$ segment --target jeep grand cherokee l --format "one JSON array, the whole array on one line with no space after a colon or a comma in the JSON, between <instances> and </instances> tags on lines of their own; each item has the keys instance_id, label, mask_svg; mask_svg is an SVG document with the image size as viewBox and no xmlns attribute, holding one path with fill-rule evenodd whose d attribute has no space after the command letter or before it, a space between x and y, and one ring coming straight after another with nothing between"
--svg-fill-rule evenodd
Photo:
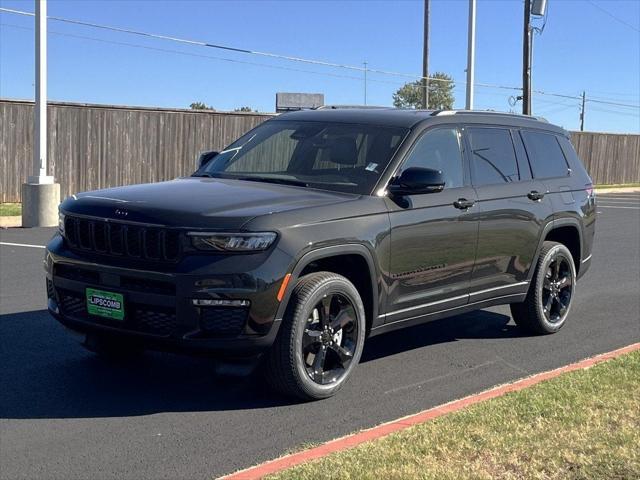
<instances>
[{"instance_id":1,"label":"jeep grand cherokee l","mask_svg":"<svg viewBox=\"0 0 640 480\"><path fill-rule=\"evenodd\" d=\"M383 109L325 109L284 114L263 123L220 152L204 155L197 171L189 177L159 183L128 186L73 195L60 205L60 232L49 242L45 260L49 311L66 326L85 335L85 346L98 353L120 354L150 348L209 354L224 358L260 355L269 383L282 391L308 400L328 397L342 387L359 361L367 336L498 304L510 304L514 321L523 328L540 334L556 332L565 324L575 295L576 282L589 268L594 235L595 201L592 184L563 129L531 117L485 112L441 112Z\"/></svg>"}]
</instances>

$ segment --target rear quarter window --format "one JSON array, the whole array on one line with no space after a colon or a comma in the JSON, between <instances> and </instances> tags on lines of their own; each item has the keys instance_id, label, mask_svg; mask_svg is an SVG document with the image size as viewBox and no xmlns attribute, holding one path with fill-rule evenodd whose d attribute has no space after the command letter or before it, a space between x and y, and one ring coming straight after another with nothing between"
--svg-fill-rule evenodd
<instances>
[{"instance_id":1,"label":"rear quarter window","mask_svg":"<svg viewBox=\"0 0 640 480\"><path fill-rule=\"evenodd\" d=\"M533 174L534 178L542 178L565 177L569 175L569 166L556 136L552 134L548 133L528 131L521 131L521 135L525 146Z\"/></svg>"}]
</instances>

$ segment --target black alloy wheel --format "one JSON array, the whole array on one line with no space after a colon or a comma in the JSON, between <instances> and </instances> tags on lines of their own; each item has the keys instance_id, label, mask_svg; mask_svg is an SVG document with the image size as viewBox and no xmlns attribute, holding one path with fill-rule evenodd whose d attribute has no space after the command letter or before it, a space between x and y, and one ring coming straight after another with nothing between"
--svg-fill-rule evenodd
<instances>
[{"instance_id":1,"label":"black alloy wheel","mask_svg":"<svg viewBox=\"0 0 640 480\"><path fill-rule=\"evenodd\" d=\"M569 308L573 292L573 278L570 263L572 261L565 257L562 253L558 253L551 261L547 268L542 289L542 305L544 314L547 320L552 323L556 323L562 319Z\"/></svg>"},{"instance_id":2,"label":"black alloy wheel","mask_svg":"<svg viewBox=\"0 0 640 480\"><path fill-rule=\"evenodd\" d=\"M348 369L354 357L358 338L358 327L355 309L350 300L340 293L328 293L313 308L302 337L302 354L308 375L316 384L325 385L337 382Z\"/></svg>"},{"instance_id":3,"label":"black alloy wheel","mask_svg":"<svg viewBox=\"0 0 640 480\"><path fill-rule=\"evenodd\" d=\"M315 400L330 397L343 387L359 362L364 344L366 328L365 309L358 290L347 278L332 272L313 272L299 279L292 292L275 342L265 359L266 379L275 390L305 400Z\"/></svg>"}]
</instances>

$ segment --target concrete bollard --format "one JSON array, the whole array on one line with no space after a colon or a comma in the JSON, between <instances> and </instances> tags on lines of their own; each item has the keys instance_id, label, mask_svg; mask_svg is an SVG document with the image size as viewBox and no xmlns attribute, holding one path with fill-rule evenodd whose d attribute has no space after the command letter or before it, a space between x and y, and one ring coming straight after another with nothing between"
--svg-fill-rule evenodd
<instances>
[{"instance_id":1,"label":"concrete bollard","mask_svg":"<svg viewBox=\"0 0 640 480\"><path fill-rule=\"evenodd\" d=\"M60 201L60 184L42 184L26 183L22 185L21 197L22 201L22 227L49 227L58 225L58 208Z\"/></svg>"}]
</instances>

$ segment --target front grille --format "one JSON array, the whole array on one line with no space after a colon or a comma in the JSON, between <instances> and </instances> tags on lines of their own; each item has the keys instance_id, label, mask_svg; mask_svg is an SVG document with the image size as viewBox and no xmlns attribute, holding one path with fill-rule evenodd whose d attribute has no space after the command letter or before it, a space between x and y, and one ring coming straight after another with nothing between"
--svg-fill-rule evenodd
<instances>
[{"instance_id":1,"label":"front grille","mask_svg":"<svg viewBox=\"0 0 640 480\"><path fill-rule=\"evenodd\" d=\"M72 248L99 253L158 261L177 261L180 254L180 232L169 229L146 227L107 221L99 219L87 219L70 216L65 216L65 237L68 243Z\"/></svg>"},{"instance_id":2,"label":"front grille","mask_svg":"<svg viewBox=\"0 0 640 480\"><path fill-rule=\"evenodd\" d=\"M222 336L232 336L240 334L245 324L248 313L248 308L216 307L202 307L200 313L200 327L202 331L209 335Z\"/></svg>"},{"instance_id":3,"label":"front grille","mask_svg":"<svg viewBox=\"0 0 640 480\"><path fill-rule=\"evenodd\" d=\"M110 326L117 326L122 329L162 336L170 335L180 326L174 309L143 304L125 303L125 320L121 322L88 315L85 298L82 293L58 288L59 303L60 309L64 315Z\"/></svg>"}]
</instances>

